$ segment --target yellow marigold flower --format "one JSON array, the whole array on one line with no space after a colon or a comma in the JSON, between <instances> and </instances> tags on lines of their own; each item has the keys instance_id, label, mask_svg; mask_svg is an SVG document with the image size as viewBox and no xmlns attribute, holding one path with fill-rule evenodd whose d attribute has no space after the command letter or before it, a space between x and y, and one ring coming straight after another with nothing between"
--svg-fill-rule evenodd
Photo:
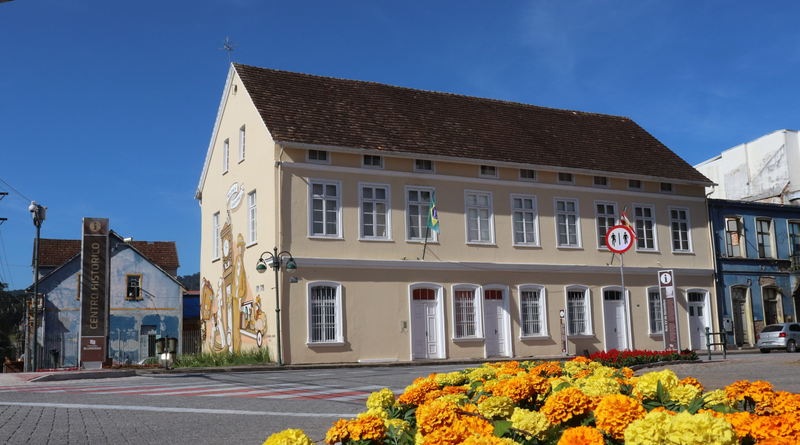
<instances>
[{"instance_id":1,"label":"yellow marigold flower","mask_svg":"<svg viewBox=\"0 0 800 445\"><path fill-rule=\"evenodd\" d=\"M590 410L592 401L586 395L576 388L567 388L549 396L544 405L540 411L545 415L552 424L558 424L567 421L576 416L580 416Z\"/></svg>"},{"instance_id":2,"label":"yellow marigold flower","mask_svg":"<svg viewBox=\"0 0 800 445\"><path fill-rule=\"evenodd\" d=\"M384 421L384 425L387 432L389 431L390 426L394 426L398 430L398 434L402 434L404 432L409 431L411 425L407 422L401 419L389 419Z\"/></svg>"},{"instance_id":3,"label":"yellow marigold flower","mask_svg":"<svg viewBox=\"0 0 800 445\"><path fill-rule=\"evenodd\" d=\"M718 419L707 413L691 415L688 411L680 413L673 417L667 429L667 434L666 443L672 445L738 445L739 441L737 436L732 426L726 421L722 419Z\"/></svg>"},{"instance_id":4,"label":"yellow marigold flower","mask_svg":"<svg viewBox=\"0 0 800 445\"><path fill-rule=\"evenodd\" d=\"M480 403L478 407L479 412L486 417L492 419L507 419L512 415L514 407L514 403L511 398L502 396L496 396L494 397L490 397Z\"/></svg>"},{"instance_id":5,"label":"yellow marigold flower","mask_svg":"<svg viewBox=\"0 0 800 445\"><path fill-rule=\"evenodd\" d=\"M325 443L332 445L341 442L349 438L349 434L347 428L348 421L345 419L341 419L336 421L326 434Z\"/></svg>"},{"instance_id":6,"label":"yellow marigold flower","mask_svg":"<svg viewBox=\"0 0 800 445\"><path fill-rule=\"evenodd\" d=\"M653 410L642 419L633 421L624 431L625 445L662 445L666 443L667 432L667 428L671 421L671 416L665 412Z\"/></svg>"},{"instance_id":7,"label":"yellow marigold flower","mask_svg":"<svg viewBox=\"0 0 800 445\"><path fill-rule=\"evenodd\" d=\"M592 376L580 381L580 387L581 391L588 396L592 397L605 396L620 393L620 383L615 379L607 377Z\"/></svg>"},{"instance_id":8,"label":"yellow marigold flower","mask_svg":"<svg viewBox=\"0 0 800 445\"><path fill-rule=\"evenodd\" d=\"M678 386L679 380L672 370L668 370L647 373L637 379L636 390L646 398L655 398L657 395L657 387L659 380L664 390L668 392Z\"/></svg>"},{"instance_id":9,"label":"yellow marigold flower","mask_svg":"<svg viewBox=\"0 0 800 445\"><path fill-rule=\"evenodd\" d=\"M360 440L379 440L384 438L386 430L382 419L372 416L364 416L348 422L347 427L350 439L357 441Z\"/></svg>"},{"instance_id":10,"label":"yellow marigold flower","mask_svg":"<svg viewBox=\"0 0 800 445\"><path fill-rule=\"evenodd\" d=\"M597 406L594 412L597 428L604 431L619 441L624 438L624 432L630 423L636 420L643 419L647 413L640 402L636 399L623 395L616 394L604 397Z\"/></svg>"},{"instance_id":11,"label":"yellow marigold flower","mask_svg":"<svg viewBox=\"0 0 800 445\"><path fill-rule=\"evenodd\" d=\"M564 363L564 371L568 374L573 376L579 372L585 370L589 369L588 363L583 361L573 360Z\"/></svg>"},{"instance_id":12,"label":"yellow marigold flower","mask_svg":"<svg viewBox=\"0 0 800 445\"><path fill-rule=\"evenodd\" d=\"M601 366L594 370L593 371L593 375L597 377L611 378L613 376L618 372L616 369L604 366Z\"/></svg>"},{"instance_id":13,"label":"yellow marigold flower","mask_svg":"<svg viewBox=\"0 0 800 445\"><path fill-rule=\"evenodd\" d=\"M755 417L750 413L746 411L741 412L729 413L724 416L725 420L733 427L738 437L742 439L749 435L750 430L750 426Z\"/></svg>"},{"instance_id":14,"label":"yellow marigold flower","mask_svg":"<svg viewBox=\"0 0 800 445\"><path fill-rule=\"evenodd\" d=\"M460 385L467 381L467 375L457 371L456 372L437 374L433 381L441 385L447 385L451 386Z\"/></svg>"},{"instance_id":15,"label":"yellow marigold flower","mask_svg":"<svg viewBox=\"0 0 800 445\"><path fill-rule=\"evenodd\" d=\"M594 428L586 426L580 426L565 430L557 444L558 445L604 445L605 441L602 433Z\"/></svg>"},{"instance_id":16,"label":"yellow marigold flower","mask_svg":"<svg viewBox=\"0 0 800 445\"><path fill-rule=\"evenodd\" d=\"M395 396L393 392L388 388L384 388L377 392L373 392L368 398L366 404L367 408L383 408L385 409L391 407L395 402Z\"/></svg>"},{"instance_id":17,"label":"yellow marigold flower","mask_svg":"<svg viewBox=\"0 0 800 445\"><path fill-rule=\"evenodd\" d=\"M304 434L303 430L297 429L289 429L273 434L265 441L263 445L313 445L313 443L309 437Z\"/></svg>"},{"instance_id":18,"label":"yellow marigold flower","mask_svg":"<svg viewBox=\"0 0 800 445\"><path fill-rule=\"evenodd\" d=\"M705 402L704 406L708 408L721 404L729 407L733 407L736 403L727 398L724 390L718 389L713 391L712 391L705 394Z\"/></svg>"},{"instance_id":19,"label":"yellow marigold flower","mask_svg":"<svg viewBox=\"0 0 800 445\"><path fill-rule=\"evenodd\" d=\"M519 408L515 408L510 420L512 421L512 427L532 434L526 438L529 440L533 437L537 437L539 439L543 439L547 432L553 425L548 421L546 416L540 412Z\"/></svg>"},{"instance_id":20,"label":"yellow marigold flower","mask_svg":"<svg viewBox=\"0 0 800 445\"><path fill-rule=\"evenodd\" d=\"M357 414L357 418L361 418L369 416L375 417L379 418L383 420L388 420L389 416L388 412L382 408L379 407L375 408L370 408L365 412Z\"/></svg>"},{"instance_id":21,"label":"yellow marigold flower","mask_svg":"<svg viewBox=\"0 0 800 445\"><path fill-rule=\"evenodd\" d=\"M472 370L466 375L470 382L474 382L480 380L487 380L492 379L495 377L497 370L493 368L489 367L480 367Z\"/></svg>"},{"instance_id":22,"label":"yellow marigold flower","mask_svg":"<svg viewBox=\"0 0 800 445\"><path fill-rule=\"evenodd\" d=\"M700 393L704 391L704 388L702 384L697 380L691 377L687 377L679 381L680 386L681 385L689 385L694 386L699 389Z\"/></svg>"},{"instance_id":23,"label":"yellow marigold flower","mask_svg":"<svg viewBox=\"0 0 800 445\"><path fill-rule=\"evenodd\" d=\"M441 400L446 401L457 404L458 405L465 401L469 400L467 396L464 394L446 394L442 396L437 398L436 400Z\"/></svg>"},{"instance_id":24,"label":"yellow marigold flower","mask_svg":"<svg viewBox=\"0 0 800 445\"><path fill-rule=\"evenodd\" d=\"M786 414L800 412L800 394L795 394L784 391L777 391L772 402L773 410L774 408L776 414Z\"/></svg>"},{"instance_id":25,"label":"yellow marigold flower","mask_svg":"<svg viewBox=\"0 0 800 445\"><path fill-rule=\"evenodd\" d=\"M697 387L690 385L679 385L671 390L669 399L675 401L680 404L686 406L690 404L696 397L700 396L701 392Z\"/></svg>"},{"instance_id":26,"label":"yellow marigold flower","mask_svg":"<svg viewBox=\"0 0 800 445\"><path fill-rule=\"evenodd\" d=\"M457 419L456 412L458 408L454 403L441 400L434 400L434 401L421 405L417 408L415 413L417 421L418 431L424 434L428 433L442 427L451 425Z\"/></svg>"},{"instance_id":27,"label":"yellow marigold flower","mask_svg":"<svg viewBox=\"0 0 800 445\"><path fill-rule=\"evenodd\" d=\"M510 438L501 438L505 445L522 445Z\"/></svg>"}]
</instances>

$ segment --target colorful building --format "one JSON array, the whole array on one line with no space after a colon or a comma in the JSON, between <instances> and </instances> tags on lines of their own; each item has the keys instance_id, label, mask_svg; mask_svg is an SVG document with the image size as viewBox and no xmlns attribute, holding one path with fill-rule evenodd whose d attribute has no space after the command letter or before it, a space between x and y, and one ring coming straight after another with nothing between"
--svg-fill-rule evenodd
<instances>
[{"instance_id":1,"label":"colorful building","mask_svg":"<svg viewBox=\"0 0 800 445\"><path fill-rule=\"evenodd\" d=\"M673 269L677 291L678 347L702 348L706 341L691 334L699 327L715 328L712 314L716 309L712 245L709 240L705 187L713 183L628 118L338 79L231 64L196 195L202 208L201 311L208 351L227 352L254 347L276 348L276 284L279 291L283 359L288 363L307 363L490 357L525 357L561 354L560 313L564 311L569 353L615 349L663 349L663 315L657 272ZM613 256L605 244L605 232L619 221L624 211L639 237L624 258L625 293L621 286L619 255ZM298 267L294 275L255 272L258 259L275 247L290 252ZM439 232L427 229L432 204L438 212Z\"/></svg>"}]
</instances>

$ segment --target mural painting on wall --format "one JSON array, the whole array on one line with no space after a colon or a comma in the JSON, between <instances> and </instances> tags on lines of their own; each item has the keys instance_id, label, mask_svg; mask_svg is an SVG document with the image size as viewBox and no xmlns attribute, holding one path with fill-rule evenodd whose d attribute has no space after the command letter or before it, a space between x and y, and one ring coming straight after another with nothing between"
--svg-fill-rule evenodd
<instances>
[{"instance_id":1,"label":"mural painting on wall","mask_svg":"<svg viewBox=\"0 0 800 445\"><path fill-rule=\"evenodd\" d=\"M235 211L241 203L244 190L243 184L233 183L226 197L227 216L225 223L220 231L220 239L222 255L220 263L220 275L211 279L204 277L201 295L201 316L203 323L203 334L206 339L207 350L217 353L223 352L234 353L249 345L262 346L267 327L266 315L263 311L260 295L255 296L250 292L245 268L247 264L244 260L245 242L241 233L237 234L235 247L233 243L233 227L231 221L231 213ZM216 282L216 288L211 284Z\"/></svg>"}]
</instances>

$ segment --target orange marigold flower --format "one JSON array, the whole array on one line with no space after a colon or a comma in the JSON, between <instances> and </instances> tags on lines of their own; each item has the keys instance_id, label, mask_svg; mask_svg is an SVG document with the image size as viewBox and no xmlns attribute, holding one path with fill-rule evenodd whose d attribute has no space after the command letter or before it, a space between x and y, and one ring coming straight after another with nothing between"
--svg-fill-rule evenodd
<instances>
[{"instance_id":1,"label":"orange marigold flower","mask_svg":"<svg viewBox=\"0 0 800 445\"><path fill-rule=\"evenodd\" d=\"M676 413L670 410L668 410L662 406L660 406L655 408L650 412L664 412L675 417Z\"/></svg>"},{"instance_id":2,"label":"orange marigold flower","mask_svg":"<svg viewBox=\"0 0 800 445\"><path fill-rule=\"evenodd\" d=\"M426 379L418 379L408 387L405 393L398 398L398 403L402 404L419 405L425 401L426 394L431 391L439 390L439 385L433 381Z\"/></svg>"},{"instance_id":3,"label":"orange marigold flower","mask_svg":"<svg viewBox=\"0 0 800 445\"><path fill-rule=\"evenodd\" d=\"M742 439L749 435L750 426L755 417L750 413L746 411L741 412L729 413L724 415L725 420L733 427L738 437Z\"/></svg>"},{"instance_id":4,"label":"orange marigold flower","mask_svg":"<svg viewBox=\"0 0 800 445\"><path fill-rule=\"evenodd\" d=\"M779 437L789 438L794 437L793 425L787 419L782 416L756 416L750 424L749 435L759 443L763 440Z\"/></svg>"},{"instance_id":5,"label":"orange marigold flower","mask_svg":"<svg viewBox=\"0 0 800 445\"><path fill-rule=\"evenodd\" d=\"M383 420L374 416L365 416L353 420L347 423L347 427L350 439L357 441L360 440L379 440L385 437L386 432Z\"/></svg>"},{"instance_id":6,"label":"orange marigold flower","mask_svg":"<svg viewBox=\"0 0 800 445\"><path fill-rule=\"evenodd\" d=\"M573 374L573 378L577 380L578 379L584 378L592 374L592 370L586 369L580 371L574 375Z\"/></svg>"},{"instance_id":7,"label":"orange marigold flower","mask_svg":"<svg viewBox=\"0 0 800 445\"><path fill-rule=\"evenodd\" d=\"M516 377L506 380L498 381L496 384L491 386L491 392L496 396L503 396L511 398L516 403L529 399L537 394L544 394L549 388L549 384L546 379L536 376L527 375L525 376Z\"/></svg>"},{"instance_id":8,"label":"orange marigold flower","mask_svg":"<svg viewBox=\"0 0 800 445\"><path fill-rule=\"evenodd\" d=\"M448 394L467 394L469 390L469 389L462 386L447 386L443 388L442 387L442 392L447 395Z\"/></svg>"},{"instance_id":9,"label":"orange marigold flower","mask_svg":"<svg viewBox=\"0 0 800 445\"><path fill-rule=\"evenodd\" d=\"M507 443L503 440L498 437L491 435L487 436L470 436L460 444L464 445L507 445Z\"/></svg>"},{"instance_id":10,"label":"orange marigold flower","mask_svg":"<svg viewBox=\"0 0 800 445\"><path fill-rule=\"evenodd\" d=\"M461 414L459 417L458 423L463 425L474 434L483 435L492 435L494 431L494 424L480 417ZM478 413L478 407L474 405L466 405L460 410L470 413Z\"/></svg>"},{"instance_id":11,"label":"orange marigold flower","mask_svg":"<svg viewBox=\"0 0 800 445\"><path fill-rule=\"evenodd\" d=\"M624 439L624 432L630 423L636 420L644 418L647 412L638 400L624 395L606 395L600 402L594 412L597 428L604 431L613 437L618 440Z\"/></svg>"},{"instance_id":12,"label":"orange marigold flower","mask_svg":"<svg viewBox=\"0 0 800 445\"><path fill-rule=\"evenodd\" d=\"M328 444L334 444L348 439L349 435L347 427L348 421L345 419L341 419L336 421L326 434L325 441Z\"/></svg>"},{"instance_id":13,"label":"orange marigold flower","mask_svg":"<svg viewBox=\"0 0 800 445\"><path fill-rule=\"evenodd\" d=\"M423 403L427 403L428 402L436 399L447 394L444 391L437 389L432 391L427 392L424 396Z\"/></svg>"},{"instance_id":14,"label":"orange marigold flower","mask_svg":"<svg viewBox=\"0 0 800 445\"><path fill-rule=\"evenodd\" d=\"M592 362L592 360L587 358L583 356L578 356L569 361L572 361L587 364Z\"/></svg>"},{"instance_id":15,"label":"orange marigold flower","mask_svg":"<svg viewBox=\"0 0 800 445\"><path fill-rule=\"evenodd\" d=\"M795 394L784 391L775 391L775 397L772 401L772 406L776 414L786 414L800 412L800 394Z\"/></svg>"},{"instance_id":16,"label":"orange marigold flower","mask_svg":"<svg viewBox=\"0 0 800 445\"><path fill-rule=\"evenodd\" d=\"M760 402L766 400L771 400L774 396L774 392L772 391L773 385L768 382L760 381L755 381L750 384L744 392L744 396L749 398L756 402Z\"/></svg>"},{"instance_id":17,"label":"orange marigold flower","mask_svg":"<svg viewBox=\"0 0 800 445\"><path fill-rule=\"evenodd\" d=\"M740 401L744 399L745 392L751 383L747 380L741 380L735 382L732 384L725 387L725 391L726 397L730 400L736 400Z\"/></svg>"},{"instance_id":18,"label":"orange marigold flower","mask_svg":"<svg viewBox=\"0 0 800 445\"><path fill-rule=\"evenodd\" d=\"M548 397L544 405L540 411L545 415L552 424L556 425L560 423L565 422L576 416L579 416L589 411L591 406L591 400L577 388L567 388Z\"/></svg>"},{"instance_id":19,"label":"orange marigold flower","mask_svg":"<svg viewBox=\"0 0 800 445\"><path fill-rule=\"evenodd\" d=\"M702 384L697 380L691 377L687 377L680 381L679 380L679 385L689 385L693 386L697 388L702 392L704 391L704 388Z\"/></svg>"},{"instance_id":20,"label":"orange marigold flower","mask_svg":"<svg viewBox=\"0 0 800 445\"><path fill-rule=\"evenodd\" d=\"M758 442L758 445L796 445L797 443L795 439L780 437L776 437L767 439Z\"/></svg>"},{"instance_id":21,"label":"orange marigold flower","mask_svg":"<svg viewBox=\"0 0 800 445\"><path fill-rule=\"evenodd\" d=\"M563 371L560 363L556 362L547 362L529 369L529 374L539 376L546 377L557 377L562 375Z\"/></svg>"},{"instance_id":22,"label":"orange marigold flower","mask_svg":"<svg viewBox=\"0 0 800 445\"><path fill-rule=\"evenodd\" d=\"M515 369L519 369L520 362L513 360L511 361L503 362L501 367L504 368Z\"/></svg>"},{"instance_id":23,"label":"orange marigold flower","mask_svg":"<svg viewBox=\"0 0 800 445\"><path fill-rule=\"evenodd\" d=\"M635 374L633 370L627 367L623 367L620 371L620 373L624 375L625 377L629 379L633 378Z\"/></svg>"},{"instance_id":24,"label":"orange marigold flower","mask_svg":"<svg viewBox=\"0 0 800 445\"><path fill-rule=\"evenodd\" d=\"M594 428L586 426L578 426L580 427L570 428L565 430L557 444L558 445L604 445L605 441L602 433L598 430Z\"/></svg>"},{"instance_id":25,"label":"orange marigold flower","mask_svg":"<svg viewBox=\"0 0 800 445\"><path fill-rule=\"evenodd\" d=\"M450 426L457 418L456 413L458 409L457 404L444 400L435 400L419 406L415 412L417 421L418 431L423 435L440 428Z\"/></svg>"},{"instance_id":26,"label":"orange marigold flower","mask_svg":"<svg viewBox=\"0 0 800 445\"><path fill-rule=\"evenodd\" d=\"M697 414L705 413L709 413L710 414L716 418L725 418L725 414L720 412L715 411L710 409L698 409Z\"/></svg>"}]
</instances>

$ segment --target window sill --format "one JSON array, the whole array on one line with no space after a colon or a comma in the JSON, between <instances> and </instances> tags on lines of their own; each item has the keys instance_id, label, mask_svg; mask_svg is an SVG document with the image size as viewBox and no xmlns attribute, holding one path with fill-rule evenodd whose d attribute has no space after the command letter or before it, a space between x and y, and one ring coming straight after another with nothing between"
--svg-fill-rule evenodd
<instances>
[{"instance_id":1,"label":"window sill","mask_svg":"<svg viewBox=\"0 0 800 445\"><path fill-rule=\"evenodd\" d=\"M259 242L255 241L251 243L246 245L246 249L250 249L249 248L257 245L258 243Z\"/></svg>"},{"instance_id":2,"label":"window sill","mask_svg":"<svg viewBox=\"0 0 800 445\"><path fill-rule=\"evenodd\" d=\"M652 338L663 338L663 333L651 333L648 335Z\"/></svg>"},{"instance_id":3,"label":"window sill","mask_svg":"<svg viewBox=\"0 0 800 445\"><path fill-rule=\"evenodd\" d=\"M576 250L583 250L583 247L581 246L557 246L557 249L561 249Z\"/></svg>"},{"instance_id":4,"label":"window sill","mask_svg":"<svg viewBox=\"0 0 800 445\"><path fill-rule=\"evenodd\" d=\"M406 242L409 243L424 244L426 240L422 239L418 239L420 240L414 239L407 239ZM428 239L427 243L430 244L439 244L438 240L434 240Z\"/></svg>"},{"instance_id":5,"label":"window sill","mask_svg":"<svg viewBox=\"0 0 800 445\"><path fill-rule=\"evenodd\" d=\"M217 258L212 258L211 262L213 263L218 261L222 258L220 257L215 257Z\"/></svg>"},{"instance_id":6,"label":"window sill","mask_svg":"<svg viewBox=\"0 0 800 445\"><path fill-rule=\"evenodd\" d=\"M492 241L491 242L487 241L488 242L472 241L468 241L467 240L466 245L483 246L496 246L496 243Z\"/></svg>"},{"instance_id":7,"label":"window sill","mask_svg":"<svg viewBox=\"0 0 800 445\"><path fill-rule=\"evenodd\" d=\"M542 335L538 335L520 336L518 340L525 341L547 340L551 339L551 337L547 334L543 334Z\"/></svg>"},{"instance_id":8,"label":"window sill","mask_svg":"<svg viewBox=\"0 0 800 445\"><path fill-rule=\"evenodd\" d=\"M642 253L655 253L657 254L661 252L657 249L636 249L635 252Z\"/></svg>"},{"instance_id":9,"label":"window sill","mask_svg":"<svg viewBox=\"0 0 800 445\"><path fill-rule=\"evenodd\" d=\"M590 339L595 338L594 334L588 333L590 334L567 334L567 338L570 339Z\"/></svg>"},{"instance_id":10,"label":"window sill","mask_svg":"<svg viewBox=\"0 0 800 445\"><path fill-rule=\"evenodd\" d=\"M238 164L240 164L245 161L244 157L242 160L241 158L238 162Z\"/></svg>"},{"instance_id":11,"label":"window sill","mask_svg":"<svg viewBox=\"0 0 800 445\"><path fill-rule=\"evenodd\" d=\"M336 342L308 342L307 341L306 346L310 348L319 347L337 347L344 346L346 342L342 341L338 341Z\"/></svg>"},{"instance_id":12,"label":"window sill","mask_svg":"<svg viewBox=\"0 0 800 445\"><path fill-rule=\"evenodd\" d=\"M465 337L463 338L451 338L451 341L455 343L460 343L479 342L483 342L485 338L481 337Z\"/></svg>"},{"instance_id":13,"label":"window sill","mask_svg":"<svg viewBox=\"0 0 800 445\"><path fill-rule=\"evenodd\" d=\"M358 239L359 241L370 242L393 242L393 238L375 238L359 237Z\"/></svg>"},{"instance_id":14,"label":"window sill","mask_svg":"<svg viewBox=\"0 0 800 445\"><path fill-rule=\"evenodd\" d=\"M672 254L681 255L694 255L696 254L692 251L672 251Z\"/></svg>"},{"instance_id":15,"label":"window sill","mask_svg":"<svg viewBox=\"0 0 800 445\"><path fill-rule=\"evenodd\" d=\"M529 248L540 248L542 247L541 244L537 243L538 244L512 244L512 247Z\"/></svg>"},{"instance_id":16,"label":"window sill","mask_svg":"<svg viewBox=\"0 0 800 445\"><path fill-rule=\"evenodd\" d=\"M308 239L332 240L342 240L345 239L341 236L334 236L314 235L308 235Z\"/></svg>"}]
</instances>

